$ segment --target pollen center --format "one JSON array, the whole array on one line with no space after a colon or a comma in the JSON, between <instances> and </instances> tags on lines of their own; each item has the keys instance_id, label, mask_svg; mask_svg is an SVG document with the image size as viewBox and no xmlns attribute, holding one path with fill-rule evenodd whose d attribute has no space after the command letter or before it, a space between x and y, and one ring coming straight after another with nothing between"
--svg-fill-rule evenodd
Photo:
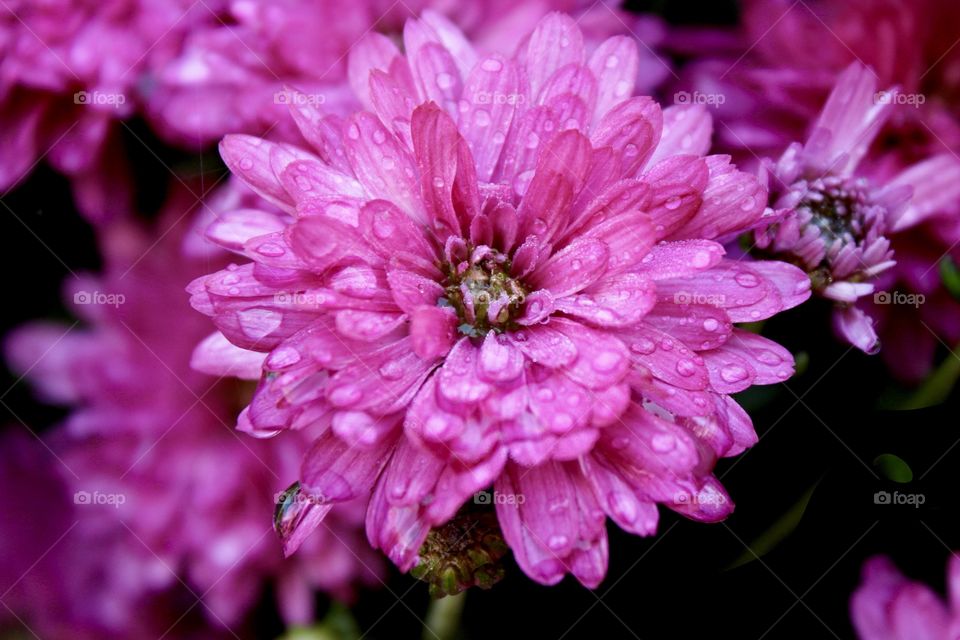
<instances>
[{"instance_id":1,"label":"pollen center","mask_svg":"<svg viewBox=\"0 0 960 640\"><path fill-rule=\"evenodd\" d=\"M520 281L510 276L511 263L507 256L488 247L482 246L469 251L470 258L456 264L446 262L444 269L447 275L445 286L446 296L440 299L439 304L452 306L458 314L460 333L474 337L483 336L492 331L499 333L512 329L521 312L528 291Z\"/></svg>"}]
</instances>

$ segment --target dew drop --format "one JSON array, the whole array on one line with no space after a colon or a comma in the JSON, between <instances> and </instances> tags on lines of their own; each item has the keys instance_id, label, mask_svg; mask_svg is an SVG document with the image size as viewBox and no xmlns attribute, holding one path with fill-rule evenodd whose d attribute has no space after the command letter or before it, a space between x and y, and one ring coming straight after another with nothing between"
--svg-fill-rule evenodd
<instances>
[{"instance_id":1,"label":"dew drop","mask_svg":"<svg viewBox=\"0 0 960 640\"><path fill-rule=\"evenodd\" d=\"M740 365L731 364L721 367L720 376L726 383L735 383L746 379L749 375L746 369Z\"/></svg>"},{"instance_id":2,"label":"dew drop","mask_svg":"<svg viewBox=\"0 0 960 640\"><path fill-rule=\"evenodd\" d=\"M498 72L502 70L503 66L502 62L500 60L493 58L489 58L484 60L481 66L483 70L490 72Z\"/></svg>"}]
</instances>

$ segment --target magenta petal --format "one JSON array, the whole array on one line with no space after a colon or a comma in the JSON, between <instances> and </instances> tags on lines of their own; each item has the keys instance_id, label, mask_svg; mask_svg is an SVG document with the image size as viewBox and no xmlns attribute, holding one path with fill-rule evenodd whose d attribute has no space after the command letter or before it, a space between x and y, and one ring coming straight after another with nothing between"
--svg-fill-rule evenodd
<instances>
[{"instance_id":1,"label":"magenta petal","mask_svg":"<svg viewBox=\"0 0 960 640\"><path fill-rule=\"evenodd\" d=\"M311 501L303 507L303 512L295 529L288 535L281 538L284 557L288 558L300 548L304 542L321 524L334 505L330 504L317 504Z\"/></svg>"},{"instance_id":2,"label":"magenta petal","mask_svg":"<svg viewBox=\"0 0 960 640\"><path fill-rule=\"evenodd\" d=\"M398 307L411 317L420 306L436 306L438 299L445 295L445 289L434 281L409 271L394 270L387 273L387 277L393 297Z\"/></svg>"},{"instance_id":3,"label":"magenta petal","mask_svg":"<svg viewBox=\"0 0 960 640\"><path fill-rule=\"evenodd\" d=\"M407 438L401 438L389 463L382 474L380 482L383 486L385 500L392 505L401 506L418 505L426 500L432 492L446 465L443 460L419 449L411 444Z\"/></svg>"},{"instance_id":4,"label":"magenta petal","mask_svg":"<svg viewBox=\"0 0 960 640\"><path fill-rule=\"evenodd\" d=\"M669 242L655 245L642 262L641 267L644 274L657 281L684 276L690 276L711 268L720 263L725 253L723 246L711 241L691 241Z\"/></svg>"},{"instance_id":5,"label":"magenta petal","mask_svg":"<svg viewBox=\"0 0 960 640\"><path fill-rule=\"evenodd\" d=\"M630 326L640 321L656 302L655 288L652 281L637 273L623 273L602 278L581 293L558 300L556 304L557 309L597 326L604 327Z\"/></svg>"},{"instance_id":6,"label":"magenta petal","mask_svg":"<svg viewBox=\"0 0 960 640\"><path fill-rule=\"evenodd\" d=\"M290 96L289 106L292 117L300 132L306 140L328 166L342 173L350 173L350 168L345 156L342 143L342 127L338 117L328 115L316 106L304 94L287 89Z\"/></svg>"},{"instance_id":7,"label":"magenta petal","mask_svg":"<svg viewBox=\"0 0 960 640\"><path fill-rule=\"evenodd\" d=\"M561 298L583 290L601 277L606 269L609 253L607 245L598 239L582 238L576 240L555 254L546 263L540 264L529 279L530 284L550 291L555 298Z\"/></svg>"},{"instance_id":8,"label":"magenta petal","mask_svg":"<svg viewBox=\"0 0 960 640\"><path fill-rule=\"evenodd\" d=\"M686 346L671 336L645 324L641 324L625 330L621 335L630 347L631 357L635 366L647 371L656 378L678 388L696 391L706 389L708 384L708 373L701 358Z\"/></svg>"},{"instance_id":9,"label":"magenta petal","mask_svg":"<svg viewBox=\"0 0 960 640\"><path fill-rule=\"evenodd\" d=\"M591 141L596 148L610 146L616 153L620 161L618 177L623 178L637 177L638 172L644 167L653 153L660 138L662 127L662 115L659 105L648 96L631 98L619 104L604 115L591 135Z\"/></svg>"},{"instance_id":10,"label":"magenta petal","mask_svg":"<svg viewBox=\"0 0 960 640\"><path fill-rule=\"evenodd\" d=\"M507 457L505 448L498 448L486 459L466 467L455 464L447 464L437 482L434 499L426 508L426 515L432 524L437 525L447 522L472 495L489 486L499 477L506 462Z\"/></svg>"},{"instance_id":11,"label":"magenta petal","mask_svg":"<svg viewBox=\"0 0 960 640\"><path fill-rule=\"evenodd\" d=\"M413 219L423 224L427 221L417 186L414 161L406 147L398 141L395 135L386 129L375 115L367 112L358 112L345 125L344 144L351 167L367 194L374 199L382 199L392 202Z\"/></svg>"},{"instance_id":12,"label":"magenta petal","mask_svg":"<svg viewBox=\"0 0 960 640\"><path fill-rule=\"evenodd\" d=\"M206 233L207 238L227 249L237 252L241 252L245 243L252 238L283 230L285 226L283 221L278 215L254 209L238 209L226 212L217 216L216 220L207 228Z\"/></svg>"},{"instance_id":13,"label":"magenta petal","mask_svg":"<svg viewBox=\"0 0 960 640\"><path fill-rule=\"evenodd\" d=\"M595 109L594 123L600 122L603 116L616 106L629 98L633 93L639 69L639 56L635 40L627 36L614 36L601 43L591 56L588 66L598 81L598 96Z\"/></svg>"},{"instance_id":14,"label":"magenta petal","mask_svg":"<svg viewBox=\"0 0 960 640\"><path fill-rule=\"evenodd\" d=\"M362 104L367 107L371 106L369 83L370 72L376 69L387 71L390 67L391 61L396 57L400 56L400 51L391 39L377 32L371 31L364 35L362 39L349 49L348 66L348 76L351 88Z\"/></svg>"},{"instance_id":15,"label":"magenta petal","mask_svg":"<svg viewBox=\"0 0 960 640\"><path fill-rule=\"evenodd\" d=\"M710 379L710 387L719 394L733 394L749 388L754 382L756 371L748 360L740 355L738 351L730 349L726 343L718 348L713 350L701 352L701 356L705 362Z\"/></svg>"},{"instance_id":16,"label":"magenta petal","mask_svg":"<svg viewBox=\"0 0 960 640\"><path fill-rule=\"evenodd\" d=\"M413 54L407 53L412 69L414 82L421 97L420 102L434 102L440 105L452 116L457 116L457 98L462 92L462 78L452 54L442 46L433 42L427 42Z\"/></svg>"},{"instance_id":17,"label":"magenta petal","mask_svg":"<svg viewBox=\"0 0 960 640\"><path fill-rule=\"evenodd\" d=\"M288 210L292 209L293 201L281 184L271 167L271 152L277 149L281 149L299 158L310 160L311 156L288 145L281 145L248 135L231 134L224 137L220 144L220 155L233 173L238 176L257 193L269 201Z\"/></svg>"},{"instance_id":18,"label":"magenta petal","mask_svg":"<svg viewBox=\"0 0 960 640\"><path fill-rule=\"evenodd\" d=\"M304 261L316 270L322 272L346 259L364 259L375 262L375 256L353 227L332 218L321 216L310 216L301 219L286 229L287 239L290 245Z\"/></svg>"},{"instance_id":19,"label":"magenta petal","mask_svg":"<svg viewBox=\"0 0 960 640\"><path fill-rule=\"evenodd\" d=\"M386 260L402 251L409 252L431 261L435 259L435 253L426 237L423 227L419 226L406 214L391 202L384 200L375 200L368 203L361 209L358 222L361 234L372 249Z\"/></svg>"},{"instance_id":20,"label":"magenta petal","mask_svg":"<svg viewBox=\"0 0 960 640\"><path fill-rule=\"evenodd\" d=\"M336 200L358 201L365 196L362 185L351 176L332 169L318 160L296 160L286 165L282 172L278 173L282 185L297 205L299 209L312 203Z\"/></svg>"},{"instance_id":21,"label":"magenta petal","mask_svg":"<svg viewBox=\"0 0 960 640\"><path fill-rule=\"evenodd\" d=\"M580 462L584 475L591 483L600 505L608 516L621 528L637 535L648 536L656 533L658 521L658 511L655 503L637 495L633 489L616 473L601 461L590 456L584 456Z\"/></svg>"},{"instance_id":22,"label":"magenta petal","mask_svg":"<svg viewBox=\"0 0 960 640\"><path fill-rule=\"evenodd\" d=\"M230 376L250 380L259 380L265 354L240 348L230 343L222 333L218 331L205 338L195 349L190 360L190 366L194 369L212 375L220 377L226 377Z\"/></svg>"},{"instance_id":23,"label":"magenta petal","mask_svg":"<svg viewBox=\"0 0 960 640\"><path fill-rule=\"evenodd\" d=\"M575 360L577 356L577 349L573 341L557 329L547 326L535 326L526 329L508 334L508 339L531 361L552 368L558 368L566 366Z\"/></svg>"},{"instance_id":24,"label":"magenta petal","mask_svg":"<svg viewBox=\"0 0 960 640\"><path fill-rule=\"evenodd\" d=\"M558 329L576 346L577 358L566 372L570 378L591 389L598 389L608 387L621 381L625 376L630 365L629 353L623 342L612 335L589 328L577 322L556 318L551 323L551 327Z\"/></svg>"},{"instance_id":25,"label":"magenta petal","mask_svg":"<svg viewBox=\"0 0 960 640\"><path fill-rule=\"evenodd\" d=\"M457 315L452 308L445 308L434 306L423 305L415 308L410 319L410 334L413 351L421 358L428 361L445 356L453 346L456 334Z\"/></svg>"},{"instance_id":26,"label":"magenta petal","mask_svg":"<svg viewBox=\"0 0 960 640\"><path fill-rule=\"evenodd\" d=\"M851 306L844 309L836 309L833 314L833 326L836 333L847 342L868 354L876 354L880 348L879 340L874 327L874 320L858 307Z\"/></svg>"},{"instance_id":27,"label":"magenta petal","mask_svg":"<svg viewBox=\"0 0 960 640\"><path fill-rule=\"evenodd\" d=\"M811 285L809 276L802 270L795 266L785 262L760 260L750 262L751 270L763 276L767 282L773 286L778 292L782 301L782 310L790 309L806 301L811 296Z\"/></svg>"},{"instance_id":28,"label":"magenta petal","mask_svg":"<svg viewBox=\"0 0 960 640\"><path fill-rule=\"evenodd\" d=\"M448 355L443 365L437 374L437 382L441 395L452 402L466 404L477 402L487 396L492 390L492 386L479 378L478 371L479 350L471 343L470 339L465 337L458 342Z\"/></svg>"},{"instance_id":29,"label":"magenta petal","mask_svg":"<svg viewBox=\"0 0 960 640\"><path fill-rule=\"evenodd\" d=\"M335 312L335 323L338 333L350 339L366 342L373 342L378 341L392 333L404 325L407 319L405 315L396 313L350 309L345 309Z\"/></svg>"},{"instance_id":30,"label":"magenta petal","mask_svg":"<svg viewBox=\"0 0 960 640\"><path fill-rule=\"evenodd\" d=\"M409 571L416 563L418 558L417 554L430 530L430 526L422 516L420 506L392 506L385 497L390 488L381 480L377 485L370 499L366 514L366 528L368 540L373 547L382 550L397 566L403 572Z\"/></svg>"},{"instance_id":31,"label":"magenta petal","mask_svg":"<svg viewBox=\"0 0 960 640\"><path fill-rule=\"evenodd\" d=\"M712 118L703 105L674 105L663 110L663 134L656 150L650 160L650 164L655 164L666 158L679 155L690 155L700 157L707 155L713 131Z\"/></svg>"},{"instance_id":32,"label":"magenta petal","mask_svg":"<svg viewBox=\"0 0 960 640\"><path fill-rule=\"evenodd\" d=\"M420 175L420 191L433 228L443 241L449 234L460 235L462 230L461 212L470 219L479 207L479 196L476 190L476 171L472 156L449 115L432 102L418 107L413 113L411 124L412 139Z\"/></svg>"},{"instance_id":33,"label":"magenta petal","mask_svg":"<svg viewBox=\"0 0 960 640\"><path fill-rule=\"evenodd\" d=\"M378 445L394 433L396 425L396 419L392 417L374 416L361 411L338 411L332 414L332 430L343 441L360 448L370 448Z\"/></svg>"},{"instance_id":34,"label":"magenta petal","mask_svg":"<svg viewBox=\"0 0 960 640\"><path fill-rule=\"evenodd\" d=\"M703 192L709 181L709 169L704 159L690 155L671 156L657 163L641 178L651 189L651 201L646 210L654 224L658 239L669 238L696 215L703 201Z\"/></svg>"},{"instance_id":35,"label":"magenta petal","mask_svg":"<svg viewBox=\"0 0 960 640\"><path fill-rule=\"evenodd\" d=\"M485 338L479 352L478 373L485 380L492 383L502 383L517 379L523 371L524 359L522 352L516 349L508 339L491 331Z\"/></svg>"},{"instance_id":36,"label":"magenta petal","mask_svg":"<svg viewBox=\"0 0 960 640\"><path fill-rule=\"evenodd\" d=\"M600 239L607 245L609 254L606 273L609 277L643 265L643 261L653 247L656 237L652 229L649 218L642 213L634 212L613 217L586 230L584 237Z\"/></svg>"},{"instance_id":37,"label":"magenta petal","mask_svg":"<svg viewBox=\"0 0 960 640\"><path fill-rule=\"evenodd\" d=\"M517 212L521 227L521 237L535 234L543 243L548 243L565 229L570 220L570 209L585 180L592 151L589 140L578 131L570 130L559 134L548 143L541 154L533 177Z\"/></svg>"},{"instance_id":38,"label":"magenta petal","mask_svg":"<svg viewBox=\"0 0 960 640\"><path fill-rule=\"evenodd\" d=\"M513 62L494 55L476 65L467 80L461 99L459 111L459 128L471 149L477 164L477 174L480 181L489 182L499 161L501 152L520 100L518 70Z\"/></svg>"},{"instance_id":39,"label":"magenta petal","mask_svg":"<svg viewBox=\"0 0 960 640\"><path fill-rule=\"evenodd\" d=\"M558 13L550 13L540 21L530 37L527 48L527 64L531 93L535 96L539 94L540 89L557 70L569 64L584 64L584 46L582 33L572 17ZM563 46L558 46L559 43L567 43Z\"/></svg>"},{"instance_id":40,"label":"magenta petal","mask_svg":"<svg viewBox=\"0 0 960 640\"><path fill-rule=\"evenodd\" d=\"M431 363L424 361L413 352L409 338L403 338L363 357L359 357L349 366L342 369L330 378L326 391L327 400L332 406L357 410L368 409L373 413L386 414L402 410L408 405L430 371Z\"/></svg>"},{"instance_id":41,"label":"magenta petal","mask_svg":"<svg viewBox=\"0 0 960 640\"><path fill-rule=\"evenodd\" d=\"M724 309L707 304L678 304L673 300L662 300L643 318L646 323L699 351L716 348L727 340L732 330L732 324Z\"/></svg>"},{"instance_id":42,"label":"magenta petal","mask_svg":"<svg viewBox=\"0 0 960 640\"><path fill-rule=\"evenodd\" d=\"M728 156L714 156L705 157L710 174L708 183L703 193L703 203L695 217L691 219L671 236L676 239L691 238L712 240L737 233L756 224L763 214L767 205L767 191L754 175L738 170L731 164Z\"/></svg>"},{"instance_id":43,"label":"magenta petal","mask_svg":"<svg viewBox=\"0 0 960 640\"><path fill-rule=\"evenodd\" d=\"M734 353L749 361L756 374L753 384L771 384L782 382L790 377L793 373L794 360L790 352L775 342L754 333L735 328L729 339L721 348Z\"/></svg>"},{"instance_id":44,"label":"magenta petal","mask_svg":"<svg viewBox=\"0 0 960 640\"><path fill-rule=\"evenodd\" d=\"M368 449L355 447L340 440L331 430L317 438L304 457L300 477L306 491L326 502L343 502L369 495L381 470L386 463L394 447L394 439L387 439L376 446Z\"/></svg>"}]
</instances>

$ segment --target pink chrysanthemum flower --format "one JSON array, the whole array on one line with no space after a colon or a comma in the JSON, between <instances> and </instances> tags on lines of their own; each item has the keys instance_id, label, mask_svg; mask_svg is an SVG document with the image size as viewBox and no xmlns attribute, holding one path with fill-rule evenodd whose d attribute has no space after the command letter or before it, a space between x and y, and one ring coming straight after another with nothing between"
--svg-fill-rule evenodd
<instances>
[{"instance_id":1,"label":"pink chrysanthemum flower","mask_svg":"<svg viewBox=\"0 0 960 640\"><path fill-rule=\"evenodd\" d=\"M287 103L294 99L322 106L326 112L347 114L356 110L357 102L346 86L348 52L372 29L401 38L404 20L423 11L426 23L445 15L473 38L480 50L512 50L543 16L553 9L573 13L591 41L598 42L613 34L638 34L651 43L641 50L639 79L649 90L669 73L669 67L650 50L663 36L663 27L655 19L635 17L612 6L617 3L592 0L540 0L518 3L508 0L491 0L466 4L447 0L411 0L401 3L390 0L282 0L252 0L230 3L219 18L192 30L180 53L164 65L154 69L146 92L149 113L160 134L179 144L205 145L229 133L268 134L272 140L299 141L299 134L287 114ZM288 94L286 86L296 87L298 94Z\"/></svg>"},{"instance_id":2,"label":"pink chrysanthemum flower","mask_svg":"<svg viewBox=\"0 0 960 640\"><path fill-rule=\"evenodd\" d=\"M251 260L192 282L192 301L236 347L267 354L258 391L239 422L242 430L265 436L283 430L324 429L302 463L303 490L327 502L294 513L285 544L291 552L338 501L369 497L367 536L405 571L413 566L430 529L448 523L473 493L493 484L499 525L521 568L536 581L553 585L569 572L591 588L603 580L607 557L605 516L637 535L656 531L658 502L698 520L719 520L733 505L712 473L715 458L740 452L756 440L749 417L728 395L753 385L780 382L792 374L792 357L783 347L732 325L767 318L808 298L810 282L802 271L782 262L741 263L725 259L721 240L760 223L767 195L754 176L736 170L725 156L708 156L711 120L698 106L662 109L648 97L632 97L639 59L634 41L612 37L589 54L574 19L554 13L541 21L515 57L479 56L459 30L435 17L406 23L403 55L387 37L371 34L351 53L351 81L366 109L340 122L295 100L293 116L311 150L233 135L220 145L226 164L252 188L287 212L288 218L248 210L225 216L208 231L211 239ZM200 348L195 360L212 370L229 370L234 356Z\"/></svg>"},{"instance_id":3,"label":"pink chrysanthemum flower","mask_svg":"<svg viewBox=\"0 0 960 640\"><path fill-rule=\"evenodd\" d=\"M128 210L132 202L122 143L116 129L116 121L131 116L138 102L138 84L146 67L168 55L177 45L181 34L193 24L198 14L210 14L187 0L57 0L41 2L30 0L10 0L0 5L0 192L7 191L23 179L43 160L70 178L80 212L96 222Z\"/></svg>"},{"instance_id":4,"label":"pink chrysanthemum flower","mask_svg":"<svg viewBox=\"0 0 960 640\"><path fill-rule=\"evenodd\" d=\"M960 179L960 163L944 155L918 163L881 183L859 172L859 164L888 117L895 101L878 97L875 73L855 62L841 75L804 144L792 143L776 164L768 163L765 169L771 182L770 201L777 221L756 233L756 247L766 253L792 261L809 273L815 292L836 303L835 328L845 340L871 354L880 348L873 320L856 304L860 299L875 294L877 278L896 264L888 236L916 225L943 205L943 192L931 187ZM881 94L888 97L898 95L892 90Z\"/></svg>"},{"instance_id":5,"label":"pink chrysanthemum flower","mask_svg":"<svg viewBox=\"0 0 960 640\"><path fill-rule=\"evenodd\" d=\"M950 559L947 582L949 590L947 603L927 586L904 577L888 559L883 557L872 558L864 565L861 584L851 598L851 615L859 640L954 640L960 633L960 562L954 554Z\"/></svg>"},{"instance_id":6,"label":"pink chrysanthemum flower","mask_svg":"<svg viewBox=\"0 0 960 640\"><path fill-rule=\"evenodd\" d=\"M11 368L34 383L45 400L73 408L66 420L50 438L69 495L122 496L122 501L77 503L69 519L79 522L65 542L82 551L82 560L69 560L63 586L72 614L114 634L133 637L144 602L159 599L175 606L183 586L195 594L172 619L202 596L201 610L213 628L240 626L269 583L276 589L280 611L289 622L302 625L312 620L315 588L346 599L356 585L376 579L377 557L358 544L364 505L349 505L326 524L295 562L284 562L270 525L269 512L291 480L291 470L303 455L308 435L270 442L248 441L231 428L250 391L235 379L219 381L190 369L191 351L210 328L188 308L182 294L184 284L211 261L183 259L179 234L170 232L157 242L140 229L117 223L104 227L105 276L71 281L68 299L86 327L37 322L17 330L7 338L6 349ZM170 203L162 221L169 228L190 211L193 201L184 188ZM233 376L259 376L259 359L235 359ZM231 349L207 340L207 349ZM171 332L170 317L179 318Z\"/></svg>"}]
</instances>

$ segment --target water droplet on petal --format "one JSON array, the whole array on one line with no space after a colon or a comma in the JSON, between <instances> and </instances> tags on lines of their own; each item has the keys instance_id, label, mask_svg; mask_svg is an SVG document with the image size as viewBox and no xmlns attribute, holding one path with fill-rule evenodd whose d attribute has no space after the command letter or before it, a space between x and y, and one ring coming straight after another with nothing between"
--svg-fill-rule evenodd
<instances>
[{"instance_id":1,"label":"water droplet on petal","mask_svg":"<svg viewBox=\"0 0 960 640\"><path fill-rule=\"evenodd\" d=\"M284 255L285 251L284 247L276 243L268 242L257 247L257 252L267 257L278 257Z\"/></svg>"},{"instance_id":2,"label":"water droplet on petal","mask_svg":"<svg viewBox=\"0 0 960 640\"><path fill-rule=\"evenodd\" d=\"M657 452L662 453L666 453L673 450L676 446L676 439L672 434L662 433L654 436L651 441L651 447Z\"/></svg>"},{"instance_id":3,"label":"water droplet on petal","mask_svg":"<svg viewBox=\"0 0 960 640\"><path fill-rule=\"evenodd\" d=\"M691 376L695 373L697 369L694 363L690 360L683 359L677 362L676 367L677 372L681 375L687 377Z\"/></svg>"},{"instance_id":4,"label":"water droplet on petal","mask_svg":"<svg viewBox=\"0 0 960 640\"><path fill-rule=\"evenodd\" d=\"M743 380L748 377L749 373L745 368L739 365L731 364L721 367L720 376L726 383L735 383Z\"/></svg>"},{"instance_id":5,"label":"water droplet on petal","mask_svg":"<svg viewBox=\"0 0 960 640\"><path fill-rule=\"evenodd\" d=\"M502 70L503 66L502 62L494 58L489 58L484 60L481 66L483 70L490 72L498 72Z\"/></svg>"},{"instance_id":6,"label":"water droplet on petal","mask_svg":"<svg viewBox=\"0 0 960 640\"><path fill-rule=\"evenodd\" d=\"M562 549L568 545L569 540L566 536L560 535L555 535L550 537L548 541L548 545L551 549L556 550Z\"/></svg>"}]
</instances>

